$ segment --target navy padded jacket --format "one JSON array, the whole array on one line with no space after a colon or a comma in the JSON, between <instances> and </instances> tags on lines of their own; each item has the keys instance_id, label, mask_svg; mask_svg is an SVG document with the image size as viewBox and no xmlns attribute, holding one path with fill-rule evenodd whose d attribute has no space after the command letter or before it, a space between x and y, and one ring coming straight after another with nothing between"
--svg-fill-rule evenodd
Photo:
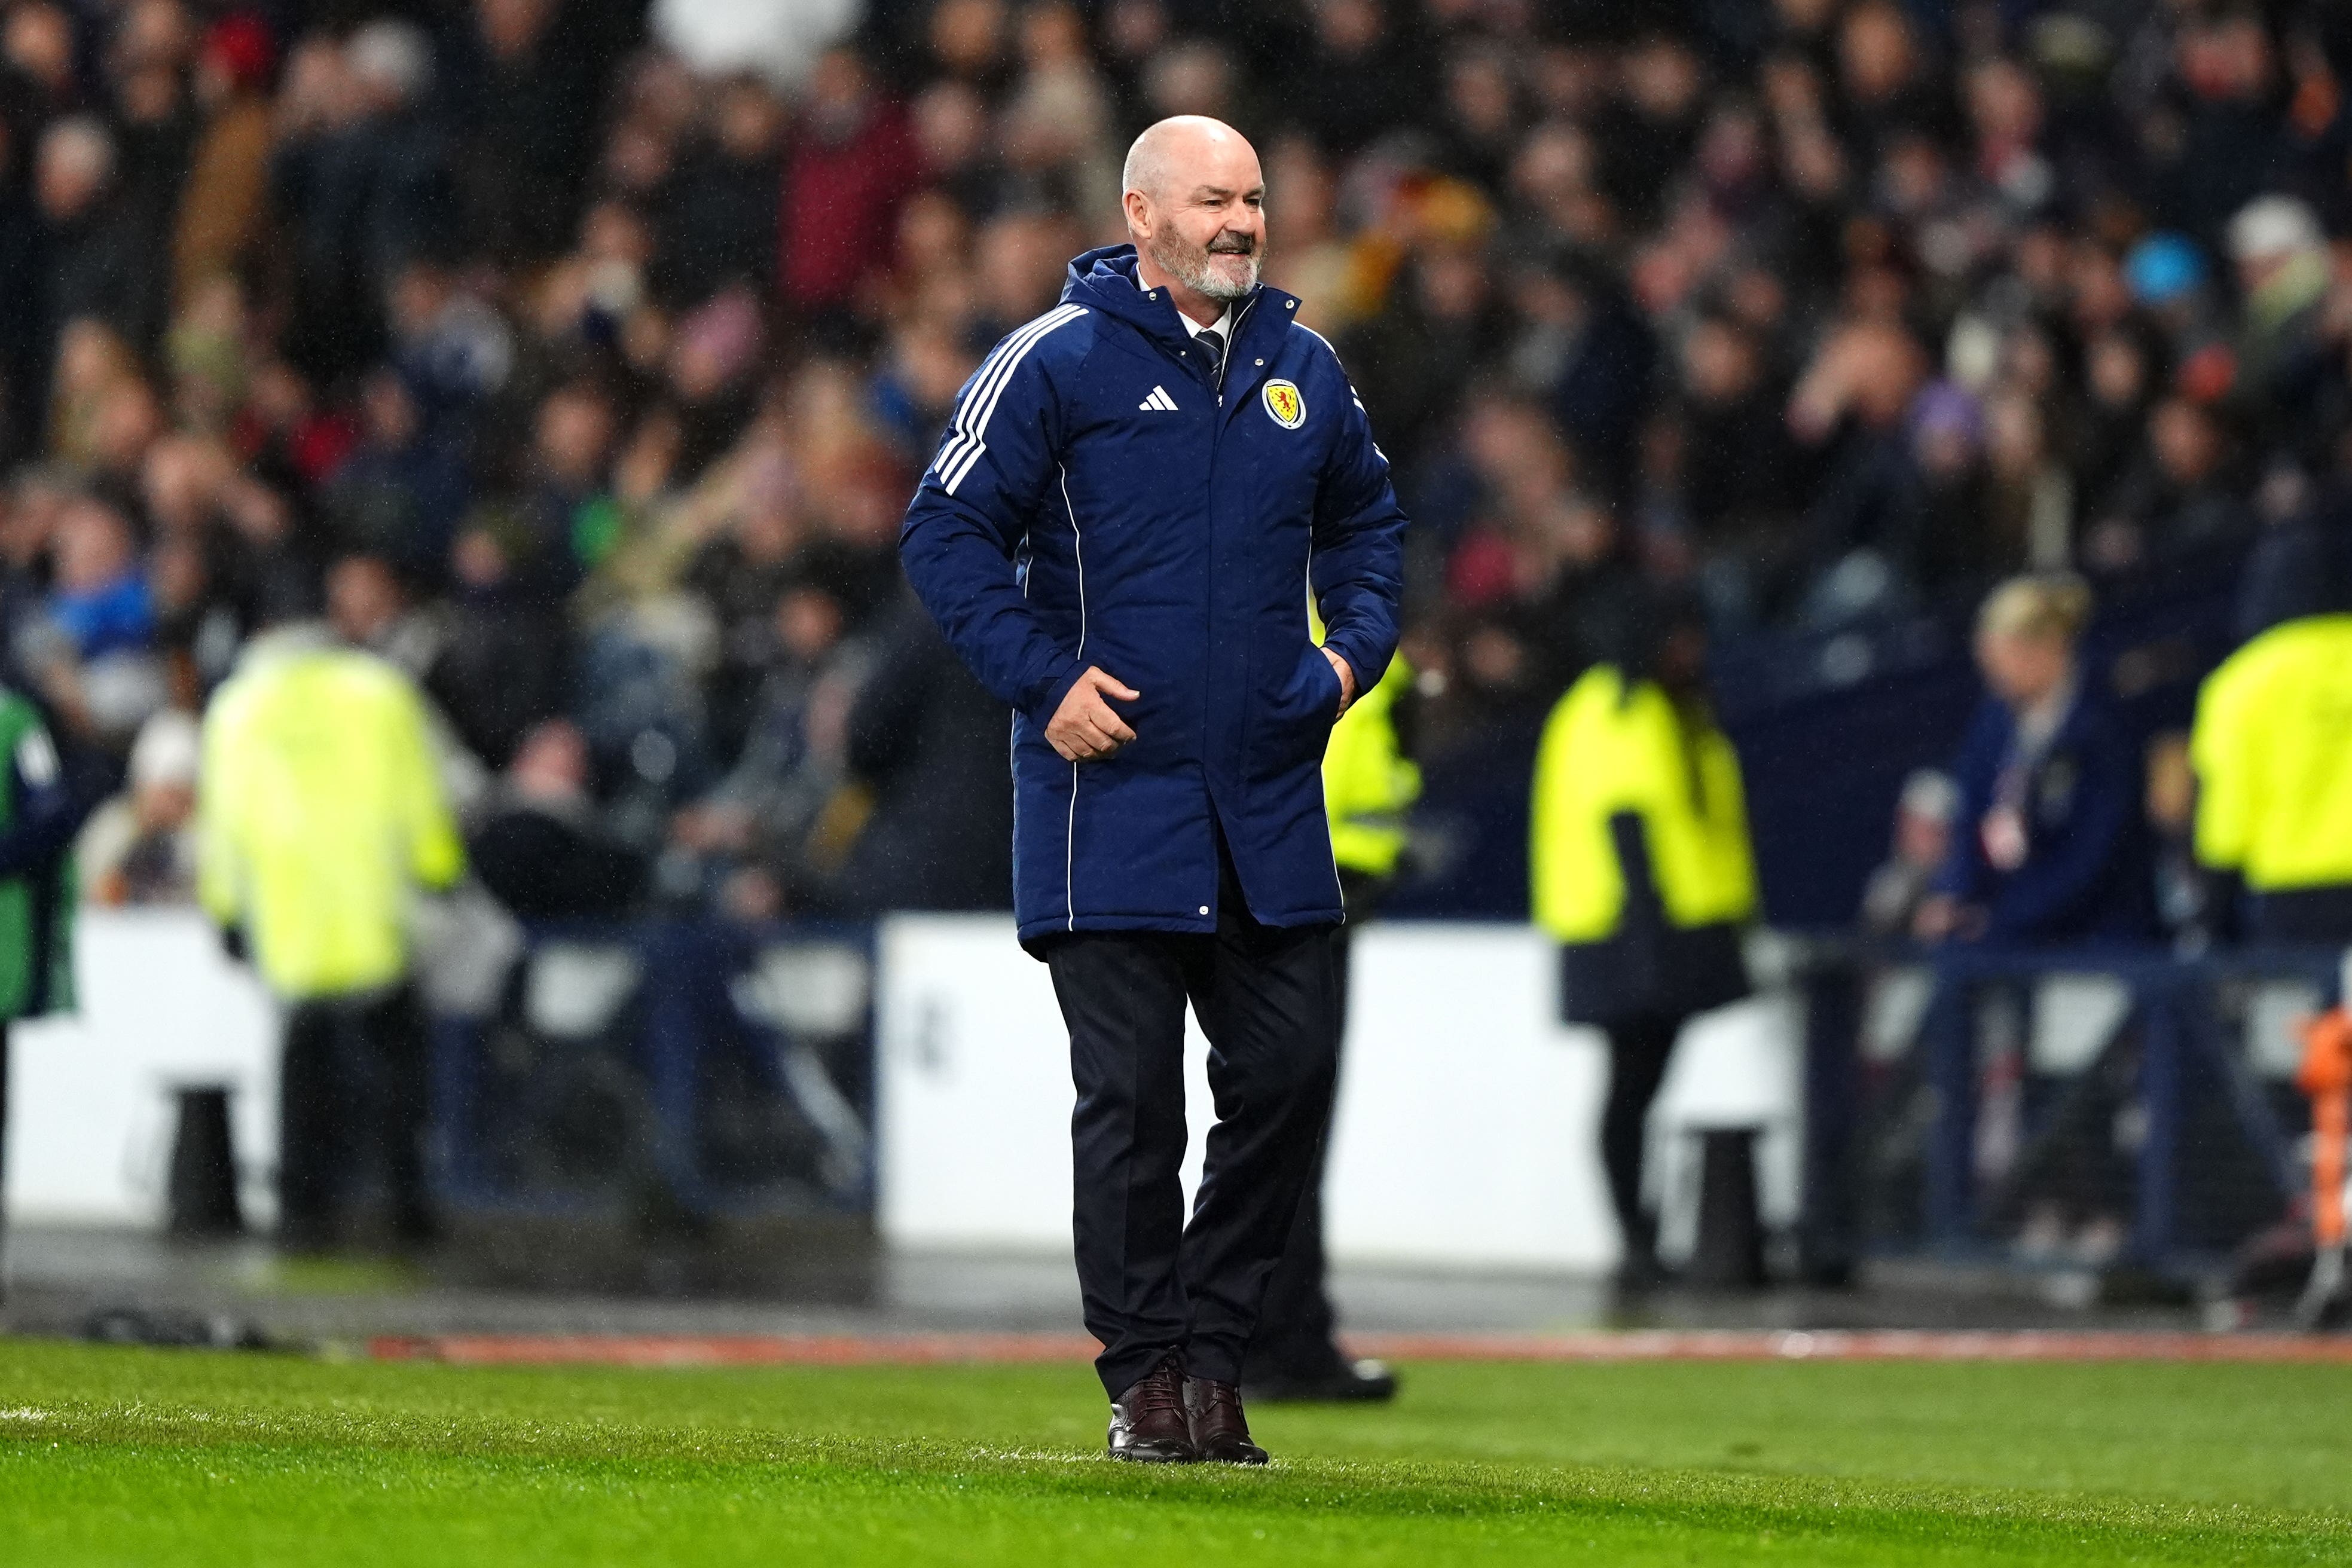
<instances>
[{"instance_id":1,"label":"navy padded jacket","mask_svg":"<svg viewBox=\"0 0 2352 1568\"><path fill-rule=\"evenodd\" d=\"M1344 915L1323 807L1319 765L1340 695L1339 681L1309 636L1310 591L1327 628L1326 642L1369 687L1395 651L1403 517L1361 406L1327 342L1295 320L1297 299L1263 287L1240 305L1221 387L1166 294L1139 286L1133 247L1120 245L1076 258L1058 306L1003 340L971 379L901 529L901 557L915 591L982 683L1013 709L1014 904L1023 943L1084 930L1213 931L1218 894L1216 833L1222 829L1251 915L1272 926L1337 924ZM1118 707L1138 737L1110 758L1072 765L1056 755L1043 733L1065 695L1090 664L1141 693Z\"/></svg>"}]
</instances>

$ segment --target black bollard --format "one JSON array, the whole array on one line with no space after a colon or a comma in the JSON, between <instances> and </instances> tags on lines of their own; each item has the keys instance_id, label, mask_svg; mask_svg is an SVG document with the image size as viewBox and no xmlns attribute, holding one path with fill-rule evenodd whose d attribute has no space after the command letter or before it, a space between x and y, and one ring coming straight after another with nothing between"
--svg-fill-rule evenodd
<instances>
[{"instance_id":1,"label":"black bollard","mask_svg":"<svg viewBox=\"0 0 2352 1568\"><path fill-rule=\"evenodd\" d=\"M1694 1288L1726 1291L1756 1290L1765 1284L1764 1244L1755 1167L1756 1128L1708 1129L1702 1134L1702 1173L1696 1240L1686 1278Z\"/></svg>"},{"instance_id":2,"label":"black bollard","mask_svg":"<svg viewBox=\"0 0 2352 1568\"><path fill-rule=\"evenodd\" d=\"M177 1124L172 1151L167 1190L168 1234L176 1239L204 1239L239 1235L244 1229L229 1119L229 1088L217 1085L183 1086L176 1091Z\"/></svg>"}]
</instances>

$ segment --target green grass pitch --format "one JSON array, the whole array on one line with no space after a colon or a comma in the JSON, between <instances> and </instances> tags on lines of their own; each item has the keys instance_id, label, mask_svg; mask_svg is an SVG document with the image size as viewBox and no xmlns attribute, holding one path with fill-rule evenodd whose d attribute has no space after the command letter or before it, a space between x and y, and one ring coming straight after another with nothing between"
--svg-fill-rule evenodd
<instances>
[{"instance_id":1,"label":"green grass pitch","mask_svg":"<svg viewBox=\"0 0 2352 1568\"><path fill-rule=\"evenodd\" d=\"M1255 1424L1278 1460L1271 1470L1130 1469L1101 1460L1101 1400L1085 1367L789 1368L751 1371L489 1370L0 1342L0 1562L19 1568L89 1564L757 1564L1105 1563L1143 1560L1251 1563L2352 1563L2352 1367L2244 1364L1726 1364L1415 1365L1392 1409L1264 1409Z\"/></svg>"}]
</instances>

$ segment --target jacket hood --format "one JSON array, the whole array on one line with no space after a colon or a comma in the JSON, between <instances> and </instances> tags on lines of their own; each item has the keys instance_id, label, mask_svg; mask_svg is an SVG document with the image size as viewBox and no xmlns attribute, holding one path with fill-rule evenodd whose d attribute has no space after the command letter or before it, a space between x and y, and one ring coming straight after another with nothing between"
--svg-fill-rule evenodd
<instances>
[{"instance_id":1,"label":"jacket hood","mask_svg":"<svg viewBox=\"0 0 2352 1568\"><path fill-rule=\"evenodd\" d=\"M287 621L261 631L247 641L237 655L234 668L237 673L260 668L295 657L347 647L327 622L318 620Z\"/></svg>"},{"instance_id":2,"label":"jacket hood","mask_svg":"<svg viewBox=\"0 0 2352 1568\"><path fill-rule=\"evenodd\" d=\"M1139 285L1137 251L1131 243L1095 248L1078 256L1070 262L1061 300L1098 309L1150 335L1181 345L1187 338L1173 303L1163 291L1150 296ZM1261 283L1248 298L1235 303L1239 311L1249 314L1253 306L1277 305L1293 299L1287 294Z\"/></svg>"}]
</instances>

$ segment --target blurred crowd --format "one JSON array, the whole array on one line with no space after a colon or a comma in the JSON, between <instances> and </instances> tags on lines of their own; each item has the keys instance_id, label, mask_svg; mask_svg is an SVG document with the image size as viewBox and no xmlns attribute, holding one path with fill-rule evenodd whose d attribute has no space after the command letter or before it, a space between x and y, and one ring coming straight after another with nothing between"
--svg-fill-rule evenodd
<instances>
[{"instance_id":1,"label":"blurred crowd","mask_svg":"<svg viewBox=\"0 0 2352 1568\"><path fill-rule=\"evenodd\" d=\"M995 339L1053 304L1069 256L1120 235L1118 160L1137 130L1172 112L1218 115L1255 138L1269 176L1270 279L1298 294L1359 385L1413 520L1406 648L1421 674L1426 752L1542 713L1622 632L1613 622L1646 584L1691 596L1724 639L1859 627L1968 599L2010 573L2074 568L2105 589L2256 552L2242 611L2248 632L2305 611L2294 541L2339 528L2352 467L2352 11L2316 0L15 0L0 18L0 652L80 745L127 762L132 788L91 831L85 884L110 899L177 896L196 712L262 626L313 619L407 668L429 695L483 877L518 911L555 917L659 904L751 916L999 904L1008 883L1003 719L908 602L895 564L896 526L962 382Z\"/></svg>"}]
</instances>

